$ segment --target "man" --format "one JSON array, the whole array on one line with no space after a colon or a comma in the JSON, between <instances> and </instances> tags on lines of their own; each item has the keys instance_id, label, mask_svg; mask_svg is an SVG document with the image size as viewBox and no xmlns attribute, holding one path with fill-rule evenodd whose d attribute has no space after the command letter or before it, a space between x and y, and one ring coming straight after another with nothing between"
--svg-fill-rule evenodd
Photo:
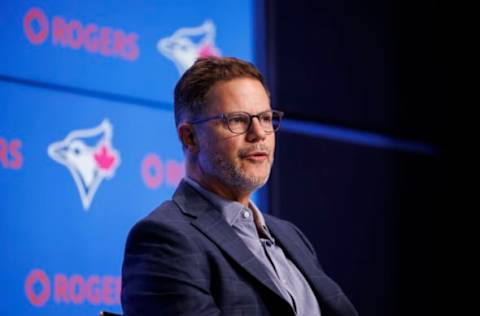
<instances>
[{"instance_id":1,"label":"man","mask_svg":"<svg viewBox=\"0 0 480 316\"><path fill-rule=\"evenodd\" d=\"M357 315L356 310L335 282L325 274L317 260L313 247L299 229L292 224L260 212L250 199L252 192L266 183L272 166L275 143L275 132L279 126L282 113L271 109L268 94L261 75L253 65L235 58L210 57L198 60L182 77L175 88L175 120L179 138L182 143L186 159L186 177L179 185L171 201L167 201L134 226L127 239L122 276L122 305L126 316L169 315L271 315L345 316Z\"/></svg>"}]
</instances>

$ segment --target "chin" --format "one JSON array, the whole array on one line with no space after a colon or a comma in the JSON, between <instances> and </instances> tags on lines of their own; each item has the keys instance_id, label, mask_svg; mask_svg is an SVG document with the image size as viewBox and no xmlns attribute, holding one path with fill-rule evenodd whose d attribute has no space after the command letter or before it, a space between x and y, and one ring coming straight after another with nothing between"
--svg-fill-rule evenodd
<instances>
[{"instance_id":1,"label":"chin","mask_svg":"<svg viewBox=\"0 0 480 316\"><path fill-rule=\"evenodd\" d=\"M271 172L264 172L260 173L256 172L254 173L247 173L245 174L246 176L250 181L250 182L255 184L255 186L260 187L264 185L268 180L270 173Z\"/></svg>"},{"instance_id":2,"label":"chin","mask_svg":"<svg viewBox=\"0 0 480 316\"><path fill-rule=\"evenodd\" d=\"M262 171L249 169L245 170L245 168L243 173L247 178L256 179L263 179L268 178L269 174L270 174L269 170L260 170Z\"/></svg>"}]
</instances>

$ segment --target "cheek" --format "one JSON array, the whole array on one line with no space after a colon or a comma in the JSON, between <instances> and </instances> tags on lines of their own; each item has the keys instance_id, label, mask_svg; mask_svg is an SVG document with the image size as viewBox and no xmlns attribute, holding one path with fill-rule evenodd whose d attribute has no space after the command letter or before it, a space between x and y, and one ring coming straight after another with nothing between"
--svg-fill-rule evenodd
<instances>
[{"instance_id":1,"label":"cheek","mask_svg":"<svg viewBox=\"0 0 480 316\"><path fill-rule=\"evenodd\" d=\"M224 156L228 157L230 161L240 161L239 154L239 148L241 147L238 147L233 144L225 144L225 145L222 149Z\"/></svg>"},{"instance_id":2,"label":"cheek","mask_svg":"<svg viewBox=\"0 0 480 316\"><path fill-rule=\"evenodd\" d=\"M270 154L272 161L274 156L275 150L275 137L274 133L271 137L271 139L269 139L267 143L269 148L270 148L271 156Z\"/></svg>"},{"instance_id":3,"label":"cheek","mask_svg":"<svg viewBox=\"0 0 480 316\"><path fill-rule=\"evenodd\" d=\"M231 137L218 141L216 145L220 151L221 151L231 157L238 157L238 153L239 151L242 147L242 143L239 137Z\"/></svg>"},{"instance_id":4,"label":"cheek","mask_svg":"<svg viewBox=\"0 0 480 316\"><path fill-rule=\"evenodd\" d=\"M224 159L231 160L238 160L238 152L239 148L234 141L230 139L221 141L223 140L209 141L206 147L210 157L216 156L220 156Z\"/></svg>"}]
</instances>

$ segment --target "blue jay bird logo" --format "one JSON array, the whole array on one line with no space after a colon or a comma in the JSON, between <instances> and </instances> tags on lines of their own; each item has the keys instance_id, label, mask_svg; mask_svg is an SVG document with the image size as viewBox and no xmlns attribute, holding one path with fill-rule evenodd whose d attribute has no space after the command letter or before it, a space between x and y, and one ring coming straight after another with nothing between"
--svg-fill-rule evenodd
<instances>
[{"instance_id":1,"label":"blue jay bird logo","mask_svg":"<svg viewBox=\"0 0 480 316\"><path fill-rule=\"evenodd\" d=\"M94 196L99 186L104 179L111 179L114 175L116 170L120 164L120 154L112 145L113 127L107 118L96 127L88 129L76 130L69 133L63 140L53 143L48 146L48 155L55 161L65 166L70 172L78 189L84 210L88 212Z\"/></svg>"},{"instance_id":2,"label":"blue jay bird logo","mask_svg":"<svg viewBox=\"0 0 480 316\"><path fill-rule=\"evenodd\" d=\"M220 56L220 51L215 43L216 29L215 24L210 20L206 20L204 23L197 27L183 27L174 32L171 36L160 39L157 43L157 49L160 53L174 62L180 74L183 74L199 57Z\"/></svg>"}]
</instances>

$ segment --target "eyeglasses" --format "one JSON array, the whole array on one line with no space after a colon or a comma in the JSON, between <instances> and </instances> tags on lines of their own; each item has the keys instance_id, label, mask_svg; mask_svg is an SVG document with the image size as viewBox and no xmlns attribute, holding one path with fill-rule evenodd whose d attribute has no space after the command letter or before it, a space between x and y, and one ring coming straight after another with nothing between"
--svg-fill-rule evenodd
<instances>
[{"instance_id":1,"label":"eyeglasses","mask_svg":"<svg viewBox=\"0 0 480 316\"><path fill-rule=\"evenodd\" d=\"M223 113L218 115L197 120L188 122L188 123L193 124L198 124L206 122L212 120L218 119L222 120L231 132L237 134L243 134L248 132L252 124L252 120L256 117L259 121L259 122L265 133L271 133L277 131L280 126L280 123L284 113L280 111L276 110L268 110L255 115L250 114L246 112L239 112Z\"/></svg>"}]
</instances>

